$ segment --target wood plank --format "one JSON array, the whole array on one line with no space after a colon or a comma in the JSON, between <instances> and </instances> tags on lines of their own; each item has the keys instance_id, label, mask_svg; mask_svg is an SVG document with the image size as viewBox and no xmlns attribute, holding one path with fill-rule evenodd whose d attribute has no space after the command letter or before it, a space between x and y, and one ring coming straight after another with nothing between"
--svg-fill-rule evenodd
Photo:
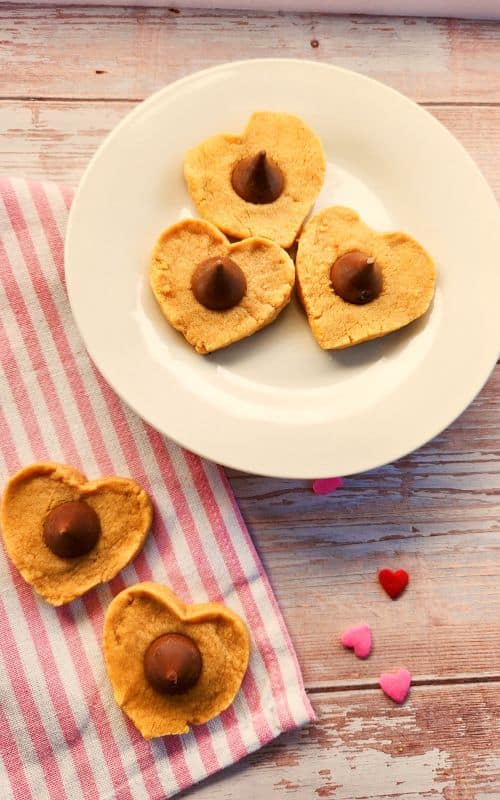
<instances>
[{"instance_id":1,"label":"wood plank","mask_svg":"<svg viewBox=\"0 0 500 800\"><path fill-rule=\"evenodd\" d=\"M300 731L285 735L269 746L185 794L198 800L231 800L236 797L332 798L339 800L422 800L432 798L447 800L497 800L500 796L500 751L498 745L500 730L500 685L483 683L469 686L413 687L408 701L403 707L395 707L379 690L320 694L312 697L319 722Z\"/></svg>"},{"instance_id":2,"label":"wood plank","mask_svg":"<svg viewBox=\"0 0 500 800\"><path fill-rule=\"evenodd\" d=\"M0 101L0 173L60 181L70 185L76 185L86 165L105 136L133 106L136 102L93 102L69 101L65 102L43 101L5 101Z\"/></svg>"},{"instance_id":3,"label":"wood plank","mask_svg":"<svg viewBox=\"0 0 500 800\"><path fill-rule=\"evenodd\" d=\"M419 100L428 101L500 101L500 26L492 22L413 18L391 18L302 14L228 12L222 15L209 11L184 11L176 13L169 9L54 7L23 6L14 8L0 5L0 97L91 97L124 99L142 98L167 83L199 69L230 60L270 56L309 58L332 63L362 72L384 81Z\"/></svg>"},{"instance_id":4,"label":"wood plank","mask_svg":"<svg viewBox=\"0 0 500 800\"><path fill-rule=\"evenodd\" d=\"M490 381L473 405L447 430L428 445L397 462L374 471L346 478L344 488L329 496L314 496L308 482L278 480L230 472L232 486L272 581L294 641L308 687L362 685L372 680L384 666L401 662L422 680L437 676L500 675L499 644L500 514L500 432L499 425L500 367L496 368ZM371 623L374 634L374 655L366 662L355 660L338 645L339 636L346 627L359 622ZM411 575L410 587L400 599L392 603L377 583L377 569L405 567Z\"/></svg>"},{"instance_id":5,"label":"wood plank","mask_svg":"<svg viewBox=\"0 0 500 800\"><path fill-rule=\"evenodd\" d=\"M85 166L105 136L136 103L128 101L102 102L37 100L7 101L0 101L0 172L4 174L27 175L37 178L58 180L76 185ZM429 109L463 144L477 162L500 201L500 162L497 156L497 146L500 128L500 107L466 106L440 106Z\"/></svg>"}]
</instances>

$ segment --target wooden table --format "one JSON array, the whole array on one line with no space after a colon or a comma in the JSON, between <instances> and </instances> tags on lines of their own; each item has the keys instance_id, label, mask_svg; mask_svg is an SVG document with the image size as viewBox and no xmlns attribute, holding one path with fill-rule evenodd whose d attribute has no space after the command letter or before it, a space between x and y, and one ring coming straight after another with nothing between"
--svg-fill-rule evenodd
<instances>
[{"instance_id":1,"label":"wooden table","mask_svg":"<svg viewBox=\"0 0 500 800\"><path fill-rule=\"evenodd\" d=\"M498 367L476 401L449 429L418 452L381 469L347 478L344 489L328 497L315 497L308 482L276 480L230 472L232 485L268 571L291 632L318 720L316 724L286 737L189 793L200 798L330 798L349 800L444 798L448 800L500 799L500 371ZM166 83L201 68L232 59L275 55L319 59L360 71L393 85L430 109L465 144L500 197L500 25L484 22L301 15L179 12L175 9L72 8L0 5L0 172L76 182L101 139L135 103ZM337 644L342 628L359 620L372 623L376 648L367 663L357 660ZM376 688L379 672L405 664L414 675L411 699L397 708ZM378 567L407 567L412 579L408 592L395 604L385 596L375 580Z\"/></svg>"}]
</instances>

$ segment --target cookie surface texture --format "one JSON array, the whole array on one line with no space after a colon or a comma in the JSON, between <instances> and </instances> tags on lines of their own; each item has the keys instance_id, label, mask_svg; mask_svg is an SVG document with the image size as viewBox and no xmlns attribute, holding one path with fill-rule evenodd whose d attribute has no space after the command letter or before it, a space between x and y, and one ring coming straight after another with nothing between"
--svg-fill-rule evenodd
<instances>
[{"instance_id":1,"label":"cookie surface texture","mask_svg":"<svg viewBox=\"0 0 500 800\"><path fill-rule=\"evenodd\" d=\"M150 284L161 311L171 325L181 332L198 353L205 354L224 347L249 336L271 323L289 302L295 280L294 265L287 253L275 243L263 238L255 237L231 244L217 228L204 220L186 219L175 224L162 233L153 252L150 270ZM195 299L191 286L193 274L199 263L217 256L229 256L244 272L247 284L246 293L237 305L225 311L215 311L205 307Z\"/></svg>"},{"instance_id":2,"label":"cookie surface texture","mask_svg":"<svg viewBox=\"0 0 500 800\"><path fill-rule=\"evenodd\" d=\"M202 724L220 713L231 704L240 687L248 665L250 646L249 636L243 621L226 606L218 603L204 603L197 605L186 605L167 587L150 581L127 588L116 596L108 608L105 619L103 642L105 661L116 701L145 738L188 732L191 725ZM144 672L144 657L150 644L163 634L178 634L189 637L198 647L202 661L201 674L196 684L183 694L167 695L158 692L149 683Z\"/></svg>"},{"instance_id":3,"label":"cookie surface texture","mask_svg":"<svg viewBox=\"0 0 500 800\"><path fill-rule=\"evenodd\" d=\"M303 121L294 115L276 112L257 112L252 114L242 136L221 134L209 138L187 152L184 163L184 174L190 194L200 214L230 236L239 239L254 236L268 237L286 248L292 245L323 184L325 172L325 159L320 139ZM262 205L246 202L234 191L231 181L233 170L240 161L264 150L283 173L284 187L280 196L272 202Z\"/></svg>"},{"instance_id":4,"label":"cookie surface texture","mask_svg":"<svg viewBox=\"0 0 500 800\"><path fill-rule=\"evenodd\" d=\"M50 462L39 462L23 468L9 480L2 497L0 522L3 538L8 555L25 580L49 603L59 606L80 596L95 586L114 577L142 548L152 523L152 504L146 492L132 479L117 477L111 477L88 481L83 474L69 466ZM63 558L54 554L44 542L43 533L44 520L51 511L64 503L82 500L98 514L101 532L97 544L87 554L72 558Z\"/></svg>"},{"instance_id":5,"label":"cookie surface texture","mask_svg":"<svg viewBox=\"0 0 500 800\"><path fill-rule=\"evenodd\" d=\"M355 211L341 206L336 206L322 210L308 221L300 238L296 262L296 273L298 290L307 314L310 327L319 345L324 349L340 349L382 336L405 326L423 315L428 309L433 297L435 285L435 268L432 258L416 240L403 232L377 233L367 226ZM344 300L333 291L330 278L331 267L341 256L352 251L360 251L374 258L382 273L382 290L378 297L363 305L355 305Z\"/></svg>"}]
</instances>

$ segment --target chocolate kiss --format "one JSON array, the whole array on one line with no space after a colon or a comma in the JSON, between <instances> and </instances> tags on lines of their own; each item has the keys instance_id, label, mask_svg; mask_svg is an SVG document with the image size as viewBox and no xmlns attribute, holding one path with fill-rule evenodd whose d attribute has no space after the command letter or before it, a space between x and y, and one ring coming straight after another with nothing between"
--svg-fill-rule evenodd
<instances>
[{"instance_id":1,"label":"chocolate kiss","mask_svg":"<svg viewBox=\"0 0 500 800\"><path fill-rule=\"evenodd\" d=\"M276 200L282 194L284 183L284 177L281 170L267 155L266 150L262 150L255 155L242 159L234 168L231 179L233 189L241 198L247 202L255 204L268 204Z\"/></svg>"},{"instance_id":2,"label":"chocolate kiss","mask_svg":"<svg viewBox=\"0 0 500 800\"><path fill-rule=\"evenodd\" d=\"M196 684L200 676L202 668L202 659L200 651L196 643L188 637L182 634L169 633L160 636L149 645L144 657L144 670L147 680L154 689L159 692L172 695L185 693Z\"/></svg>"},{"instance_id":3,"label":"chocolate kiss","mask_svg":"<svg viewBox=\"0 0 500 800\"><path fill-rule=\"evenodd\" d=\"M346 301L353 304L365 304L375 299L380 294L382 287L382 277L380 269L374 258L360 251L352 251L345 254L336 260L331 269L330 276L333 288L336 294Z\"/></svg>"},{"instance_id":4,"label":"chocolate kiss","mask_svg":"<svg viewBox=\"0 0 500 800\"><path fill-rule=\"evenodd\" d=\"M213 257L201 262L196 269L192 278L191 287L195 297L202 305L211 310L227 310L237 305L241 300L246 292L247 284L245 276L240 267L228 257Z\"/></svg>"},{"instance_id":5,"label":"chocolate kiss","mask_svg":"<svg viewBox=\"0 0 500 800\"><path fill-rule=\"evenodd\" d=\"M53 508L43 522L43 539L48 548L56 555L62 558L75 558L90 552L97 543L101 532L100 520L94 509L82 500L64 502Z\"/></svg>"}]
</instances>

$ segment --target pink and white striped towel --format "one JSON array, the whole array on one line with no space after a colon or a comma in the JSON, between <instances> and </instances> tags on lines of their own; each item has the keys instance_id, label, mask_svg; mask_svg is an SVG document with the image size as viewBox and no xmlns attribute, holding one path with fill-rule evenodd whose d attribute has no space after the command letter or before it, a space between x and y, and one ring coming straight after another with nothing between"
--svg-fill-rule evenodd
<instances>
[{"instance_id":1,"label":"pink and white striped towel","mask_svg":"<svg viewBox=\"0 0 500 800\"><path fill-rule=\"evenodd\" d=\"M0 468L2 481L23 465L43 458L69 463L92 477L109 474L130 475L145 487L155 501L157 521L142 553L110 583L57 610L41 601L15 570L0 546L0 797L4 800L159 800L170 796L250 753L283 732L313 719L313 712L305 694L295 654L273 593L222 470L164 439L121 403L90 362L73 322L63 283L63 236L72 193L53 184L0 179L0 391ZM103 616L110 599L124 587L147 579L168 584L186 601L222 600L244 617L251 631L253 646L250 668L234 704L219 717L184 736L145 741L116 706L105 671L100 645Z\"/></svg>"}]
</instances>

